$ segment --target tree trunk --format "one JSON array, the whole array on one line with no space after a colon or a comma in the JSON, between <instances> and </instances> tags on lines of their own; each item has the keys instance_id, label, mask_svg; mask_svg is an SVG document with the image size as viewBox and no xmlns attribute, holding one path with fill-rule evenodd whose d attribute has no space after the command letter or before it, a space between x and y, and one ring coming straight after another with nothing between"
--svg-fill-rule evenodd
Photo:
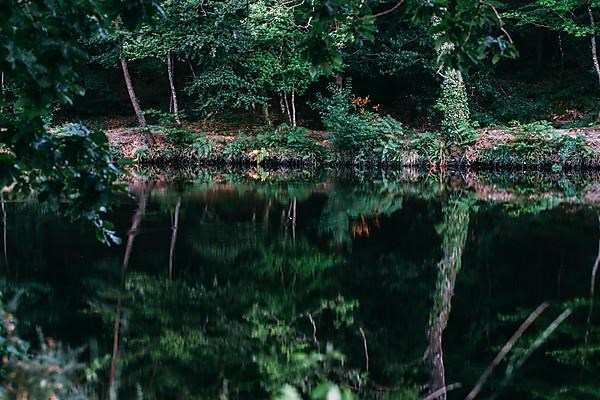
<instances>
[{"instance_id":1,"label":"tree trunk","mask_svg":"<svg viewBox=\"0 0 600 400\"><path fill-rule=\"evenodd\" d=\"M5 94L5 78L4 71L0 72L0 95L1 97L0 102L0 113L4 112Z\"/></svg>"},{"instance_id":2,"label":"tree trunk","mask_svg":"<svg viewBox=\"0 0 600 400\"><path fill-rule=\"evenodd\" d=\"M173 111L177 125L181 125L181 122L179 118L178 109L178 105L176 91L174 82L173 63L173 56L170 50L167 55L167 65L169 82L170 86L172 103L173 107Z\"/></svg>"},{"instance_id":3,"label":"tree trunk","mask_svg":"<svg viewBox=\"0 0 600 400\"><path fill-rule=\"evenodd\" d=\"M192 74L192 76L195 80L196 78L196 74L194 69L191 63L189 62L188 61L188 65Z\"/></svg>"},{"instance_id":4,"label":"tree trunk","mask_svg":"<svg viewBox=\"0 0 600 400\"><path fill-rule=\"evenodd\" d=\"M335 81L336 85L338 88L342 88L343 86L343 75L341 72L337 72L335 76Z\"/></svg>"},{"instance_id":5,"label":"tree trunk","mask_svg":"<svg viewBox=\"0 0 600 400\"><path fill-rule=\"evenodd\" d=\"M151 145L155 143L153 135L150 131L145 129L146 127L146 121L143 113L135 93L128 67L127 61L125 57L121 56L120 61L129 97L140 127L143 128L145 137L144 138L147 144ZM117 19L114 22L115 29L119 30L119 23Z\"/></svg>"},{"instance_id":6,"label":"tree trunk","mask_svg":"<svg viewBox=\"0 0 600 400\"><path fill-rule=\"evenodd\" d=\"M176 205L173 219L171 241L169 255L169 278L171 281L174 267L174 257L178 228L179 218L181 203L181 197L178 197L177 203Z\"/></svg>"},{"instance_id":7,"label":"tree trunk","mask_svg":"<svg viewBox=\"0 0 600 400\"><path fill-rule=\"evenodd\" d=\"M593 64L596 72L599 85L600 85L600 64L598 60L596 36L594 32L590 37L591 47L591 51ZM592 6L588 6L587 10L588 12L590 26L595 32L595 21L591 7Z\"/></svg>"},{"instance_id":8,"label":"tree trunk","mask_svg":"<svg viewBox=\"0 0 600 400\"><path fill-rule=\"evenodd\" d=\"M293 127L296 127L296 115L295 96L295 90L296 89L292 88L291 95L291 103L292 109L291 118L291 122Z\"/></svg>"},{"instance_id":9,"label":"tree trunk","mask_svg":"<svg viewBox=\"0 0 600 400\"><path fill-rule=\"evenodd\" d=\"M285 105L285 107L290 124L293 124L292 119L292 117L290 108L287 96L287 92L283 91L283 97Z\"/></svg>"},{"instance_id":10,"label":"tree trunk","mask_svg":"<svg viewBox=\"0 0 600 400\"><path fill-rule=\"evenodd\" d=\"M263 105L263 114L266 122L269 126L271 125L271 121L269 113L269 108L268 104L264 104L266 105Z\"/></svg>"},{"instance_id":11,"label":"tree trunk","mask_svg":"<svg viewBox=\"0 0 600 400\"><path fill-rule=\"evenodd\" d=\"M139 123L140 127L145 128L146 126L146 121L144 115L140 106L137 98L135 92L129 72L127 60L125 58L121 58L120 61L126 85L131 103Z\"/></svg>"},{"instance_id":12,"label":"tree trunk","mask_svg":"<svg viewBox=\"0 0 600 400\"><path fill-rule=\"evenodd\" d=\"M281 114L285 114L286 112L283 96L283 91L280 91L279 94L279 99Z\"/></svg>"},{"instance_id":13,"label":"tree trunk","mask_svg":"<svg viewBox=\"0 0 600 400\"><path fill-rule=\"evenodd\" d=\"M558 36L558 44L560 55L560 68L559 77L560 81L563 81L564 77L564 51L561 33L559 31Z\"/></svg>"}]
</instances>

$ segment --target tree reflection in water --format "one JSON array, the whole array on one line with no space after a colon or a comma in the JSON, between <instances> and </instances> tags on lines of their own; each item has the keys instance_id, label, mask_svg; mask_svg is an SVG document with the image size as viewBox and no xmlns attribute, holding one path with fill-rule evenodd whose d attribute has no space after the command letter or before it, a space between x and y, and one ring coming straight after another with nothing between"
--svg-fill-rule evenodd
<instances>
[{"instance_id":1,"label":"tree reflection in water","mask_svg":"<svg viewBox=\"0 0 600 400\"><path fill-rule=\"evenodd\" d=\"M123 246L107 248L98 244L88 227L63 220L32 201L17 201L11 193L5 193L6 243L12 272L3 275L2 291L7 295L27 288L19 314L23 335L34 339L37 324L48 334L75 346L90 344L89 361L97 364L95 389L100 397L186 398L263 398L273 396L288 382L305 395L324 381L332 381L367 398L462 398L517 327L541 301L549 301L549 308L517 343L502 363L519 367L517 377L503 387L504 368L497 368L484 389L508 397L594 396L600 343L596 311L593 307L598 234L596 204L589 192L595 183L563 176L556 182L518 176L514 187L506 176L453 178L386 174L316 178L304 175L255 182L246 175L205 175L190 183L132 185L134 201L125 197L113 216L121 236L128 237ZM573 316L558 326L522 367L518 362L565 309L573 309ZM569 271L557 265L561 254L568 254ZM446 394L444 387L460 381L464 388Z\"/></svg>"}]
</instances>

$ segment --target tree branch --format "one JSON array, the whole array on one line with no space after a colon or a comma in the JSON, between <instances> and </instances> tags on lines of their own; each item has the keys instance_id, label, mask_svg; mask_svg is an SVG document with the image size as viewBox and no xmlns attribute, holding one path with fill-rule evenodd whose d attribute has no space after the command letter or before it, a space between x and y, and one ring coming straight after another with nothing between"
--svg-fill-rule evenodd
<instances>
[{"instance_id":1,"label":"tree branch","mask_svg":"<svg viewBox=\"0 0 600 400\"><path fill-rule=\"evenodd\" d=\"M376 18L393 12L399 8L404 2L404 0L399 0L398 3L389 9L378 13L362 17L361 19L365 20L370 19Z\"/></svg>"}]
</instances>

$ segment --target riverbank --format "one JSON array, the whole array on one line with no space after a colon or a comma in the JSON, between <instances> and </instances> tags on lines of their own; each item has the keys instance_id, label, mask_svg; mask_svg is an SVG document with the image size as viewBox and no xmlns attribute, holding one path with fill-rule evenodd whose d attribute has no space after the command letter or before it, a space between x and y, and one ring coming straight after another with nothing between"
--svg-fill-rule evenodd
<instances>
[{"instance_id":1,"label":"riverbank","mask_svg":"<svg viewBox=\"0 0 600 400\"><path fill-rule=\"evenodd\" d=\"M155 127L150 128L154 138L154 144L148 144L144 131L138 128L119 128L106 130L113 155L117 160L130 160L137 165L163 167L187 167L217 165L231 165L281 167L329 167L349 166L422 167L430 169L443 169L448 166L482 169L498 168L503 169L600 169L600 128L591 127L567 129L556 129L543 122L510 127L480 129L475 131L465 139L456 153L448 157L439 134L427 132L410 132L384 138L380 143L370 148L342 151L333 148L326 132L275 128L270 130L218 133L206 132L194 127L173 128Z\"/></svg>"}]
</instances>

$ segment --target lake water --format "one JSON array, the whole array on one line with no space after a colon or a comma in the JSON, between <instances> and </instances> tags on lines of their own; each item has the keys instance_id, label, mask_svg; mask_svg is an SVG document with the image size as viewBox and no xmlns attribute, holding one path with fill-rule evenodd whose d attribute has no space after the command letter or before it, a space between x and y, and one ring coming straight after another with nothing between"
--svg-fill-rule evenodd
<instances>
[{"instance_id":1,"label":"lake water","mask_svg":"<svg viewBox=\"0 0 600 400\"><path fill-rule=\"evenodd\" d=\"M524 173L502 174L327 171L323 172L251 170L211 170L172 179L159 174L129 183L130 196L123 196L111 215L123 244L108 248L97 241L89 224L62 219L32 201L24 201L5 195L0 287L6 299L24 289L17 313L20 333L35 342L37 326L45 335L81 351L81 360L95 362L90 392L103 399L111 392L121 399L269 398L287 383L306 391L327 379L349 387L362 398L410 399L437 398L462 399L466 397L508 399L600 399L600 302L594 278L598 272L600 181L597 175ZM430 396L437 390L449 386L448 395Z\"/></svg>"}]
</instances>

